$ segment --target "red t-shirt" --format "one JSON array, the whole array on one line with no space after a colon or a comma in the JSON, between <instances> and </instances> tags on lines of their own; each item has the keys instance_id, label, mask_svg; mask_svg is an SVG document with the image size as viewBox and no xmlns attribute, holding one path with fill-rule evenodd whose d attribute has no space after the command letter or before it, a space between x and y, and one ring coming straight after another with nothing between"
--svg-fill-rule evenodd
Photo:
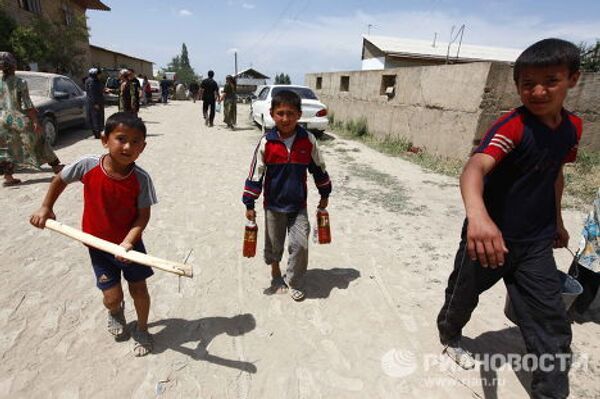
<instances>
[{"instance_id":1,"label":"red t-shirt","mask_svg":"<svg viewBox=\"0 0 600 399\"><path fill-rule=\"evenodd\" d=\"M86 156L67 166L61 171L60 176L66 183L81 181L84 185L84 207L82 221L82 230L99 238L115 243L120 244L129 232L138 214L138 209L147 208L157 203L157 199L152 181L148 173L136 165L126 177L119 179L109 176L102 164L103 156Z\"/></svg>"}]
</instances>

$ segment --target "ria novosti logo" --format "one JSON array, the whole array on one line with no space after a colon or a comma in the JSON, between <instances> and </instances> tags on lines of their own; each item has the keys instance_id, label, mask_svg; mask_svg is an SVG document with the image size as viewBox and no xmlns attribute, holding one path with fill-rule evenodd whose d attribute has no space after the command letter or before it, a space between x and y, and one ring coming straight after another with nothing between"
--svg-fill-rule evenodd
<instances>
[{"instance_id":1,"label":"ria novosti logo","mask_svg":"<svg viewBox=\"0 0 600 399\"><path fill-rule=\"evenodd\" d=\"M562 371L573 370L579 370L584 372L589 370L589 357L586 353L566 354L544 354L538 357L532 354L512 353L497 353L489 354L474 354L473 357L479 370L496 372L510 369L516 372L523 370L529 372L539 370L545 372L551 372L557 369ZM413 351L394 348L385 353L381 359L381 367L385 374L394 378L401 378L409 376L415 373L419 368L426 372L433 370L443 371L462 371L461 367L444 354L439 353L435 354L428 353L416 355Z\"/></svg>"}]
</instances>

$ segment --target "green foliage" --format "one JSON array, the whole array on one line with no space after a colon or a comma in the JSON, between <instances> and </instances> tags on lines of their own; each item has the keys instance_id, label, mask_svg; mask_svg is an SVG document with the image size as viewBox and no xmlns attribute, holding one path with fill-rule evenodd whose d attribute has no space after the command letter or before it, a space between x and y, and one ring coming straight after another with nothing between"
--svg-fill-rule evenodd
<instances>
[{"instance_id":1,"label":"green foliage","mask_svg":"<svg viewBox=\"0 0 600 399\"><path fill-rule=\"evenodd\" d=\"M583 203L584 207L589 205L595 197L597 191L600 187L600 152L590 151L583 148L579 148L577 156L577 161L573 164L566 164L564 169L566 182L565 189L566 193L580 199Z\"/></svg>"},{"instance_id":2,"label":"green foliage","mask_svg":"<svg viewBox=\"0 0 600 399\"><path fill-rule=\"evenodd\" d=\"M182 83L189 86L190 82L199 80L199 76L195 72L193 68L191 67L189 59L188 52L186 45L183 42L182 47L181 54L174 57L171 61L167 66L166 70L169 71L176 72L177 80Z\"/></svg>"},{"instance_id":3,"label":"green foliage","mask_svg":"<svg viewBox=\"0 0 600 399\"><path fill-rule=\"evenodd\" d=\"M596 43L592 45L588 45L584 42L580 43L579 47L581 54L581 70L591 72L600 72L600 40L596 40Z\"/></svg>"},{"instance_id":4,"label":"green foliage","mask_svg":"<svg viewBox=\"0 0 600 399\"><path fill-rule=\"evenodd\" d=\"M180 63L181 67L188 68L192 69L191 68L190 62L189 60L187 47L185 43L183 43L182 46L182 50L180 58Z\"/></svg>"},{"instance_id":5,"label":"green foliage","mask_svg":"<svg viewBox=\"0 0 600 399\"><path fill-rule=\"evenodd\" d=\"M61 23L52 22L45 18L39 17L34 18L30 26L22 25L17 27L13 30L9 40L13 51L20 63L36 62L57 72L75 75L81 73L83 60L89 35L84 16L73 18L71 25L66 26Z\"/></svg>"},{"instance_id":6,"label":"green foliage","mask_svg":"<svg viewBox=\"0 0 600 399\"><path fill-rule=\"evenodd\" d=\"M287 85L291 84L291 80L289 76L289 75L282 73L280 74L276 74L274 83L276 84L283 85Z\"/></svg>"},{"instance_id":7,"label":"green foliage","mask_svg":"<svg viewBox=\"0 0 600 399\"><path fill-rule=\"evenodd\" d=\"M353 136L358 137L362 137L368 135L368 126L367 119L363 117L356 120L348 120L344 125L345 130Z\"/></svg>"},{"instance_id":8,"label":"green foliage","mask_svg":"<svg viewBox=\"0 0 600 399\"><path fill-rule=\"evenodd\" d=\"M17 25L15 21L2 9L4 6L4 2L0 0L0 51L5 51L14 52L14 51L10 42L10 38L13 32Z\"/></svg>"}]
</instances>

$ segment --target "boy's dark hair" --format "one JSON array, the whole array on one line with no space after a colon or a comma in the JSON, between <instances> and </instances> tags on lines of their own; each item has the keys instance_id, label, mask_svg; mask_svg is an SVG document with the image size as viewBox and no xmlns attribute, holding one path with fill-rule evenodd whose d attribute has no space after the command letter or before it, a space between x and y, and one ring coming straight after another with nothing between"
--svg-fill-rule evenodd
<instances>
[{"instance_id":1,"label":"boy's dark hair","mask_svg":"<svg viewBox=\"0 0 600 399\"><path fill-rule=\"evenodd\" d=\"M296 93L290 90L281 90L276 93L272 98L271 105L271 109L274 110L278 107L282 105L289 105L295 108L302 113L301 100L300 96Z\"/></svg>"},{"instance_id":2,"label":"boy's dark hair","mask_svg":"<svg viewBox=\"0 0 600 399\"><path fill-rule=\"evenodd\" d=\"M571 42L560 39L552 38L548 38L537 42L525 49L517 59L514 66L513 76L515 83L518 83L520 74L523 68L528 67L533 67L566 66L569 70L570 75L579 71L580 65L580 50Z\"/></svg>"},{"instance_id":3,"label":"boy's dark hair","mask_svg":"<svg viewBox=\"0 0 600 399\"><path fill-rule=\"evenodd\" d=\"M208 72L208 76L209 78L213 78L214 76L214 71L210 70Z\"/></svg>"},{"instance_id":4,"label":"boy's dark hair","mask_svg":"<svg viewBox=\"0 0 600 399\"><path fill-rule=\"evenodd\" d=\"M129 128L141 131L143 133L143 137L146 138L146 127L142 119L133 114L129 112L118 112L111 115L106 121L105 126L104 135L108 138L109 134L115 130L121 124Z\"/></svg>"}]
</instances>

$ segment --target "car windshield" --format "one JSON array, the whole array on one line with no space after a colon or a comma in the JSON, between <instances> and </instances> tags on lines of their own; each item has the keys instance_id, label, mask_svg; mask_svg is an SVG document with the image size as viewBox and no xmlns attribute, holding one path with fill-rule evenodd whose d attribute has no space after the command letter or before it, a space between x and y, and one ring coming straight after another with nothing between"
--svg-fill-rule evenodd
<instances>
[{"instance_id":1,"label":"car windshield","mask_svg":"<svg viewBox=\"0 0 600 399\"><path fill-rule=\"evenodd\" d=\"M296 87L276 87L272 89L271 97L272 97L276 95L278 93L282 91L287 90L294 92L299 95L301 99L305 99L316 100L318 99L312 90L308 88Z\"/></svg>"},{"instance_id":2,"label":"car windshield","mask_svg":"<svg viewBox=\"0 0 600 399\"><path fill-rule=\"evenodd\" d=\"M49 88L49 78L45 76L28 75L24 74L19 74L18 76L26 81L30 95L39 96L48 96Z\"/></svg>"},{"instance_id":3,"label":"car windshield","mask_svg":"<svg viewBox=\"0 0 600 399\"><path fill-rule=\"evenodd\" d=\"M107 88L112 89L116 89L119 87L119 83L118 79L109 76L106 81L105 86Z\"/></svg>"}]
</instances>

